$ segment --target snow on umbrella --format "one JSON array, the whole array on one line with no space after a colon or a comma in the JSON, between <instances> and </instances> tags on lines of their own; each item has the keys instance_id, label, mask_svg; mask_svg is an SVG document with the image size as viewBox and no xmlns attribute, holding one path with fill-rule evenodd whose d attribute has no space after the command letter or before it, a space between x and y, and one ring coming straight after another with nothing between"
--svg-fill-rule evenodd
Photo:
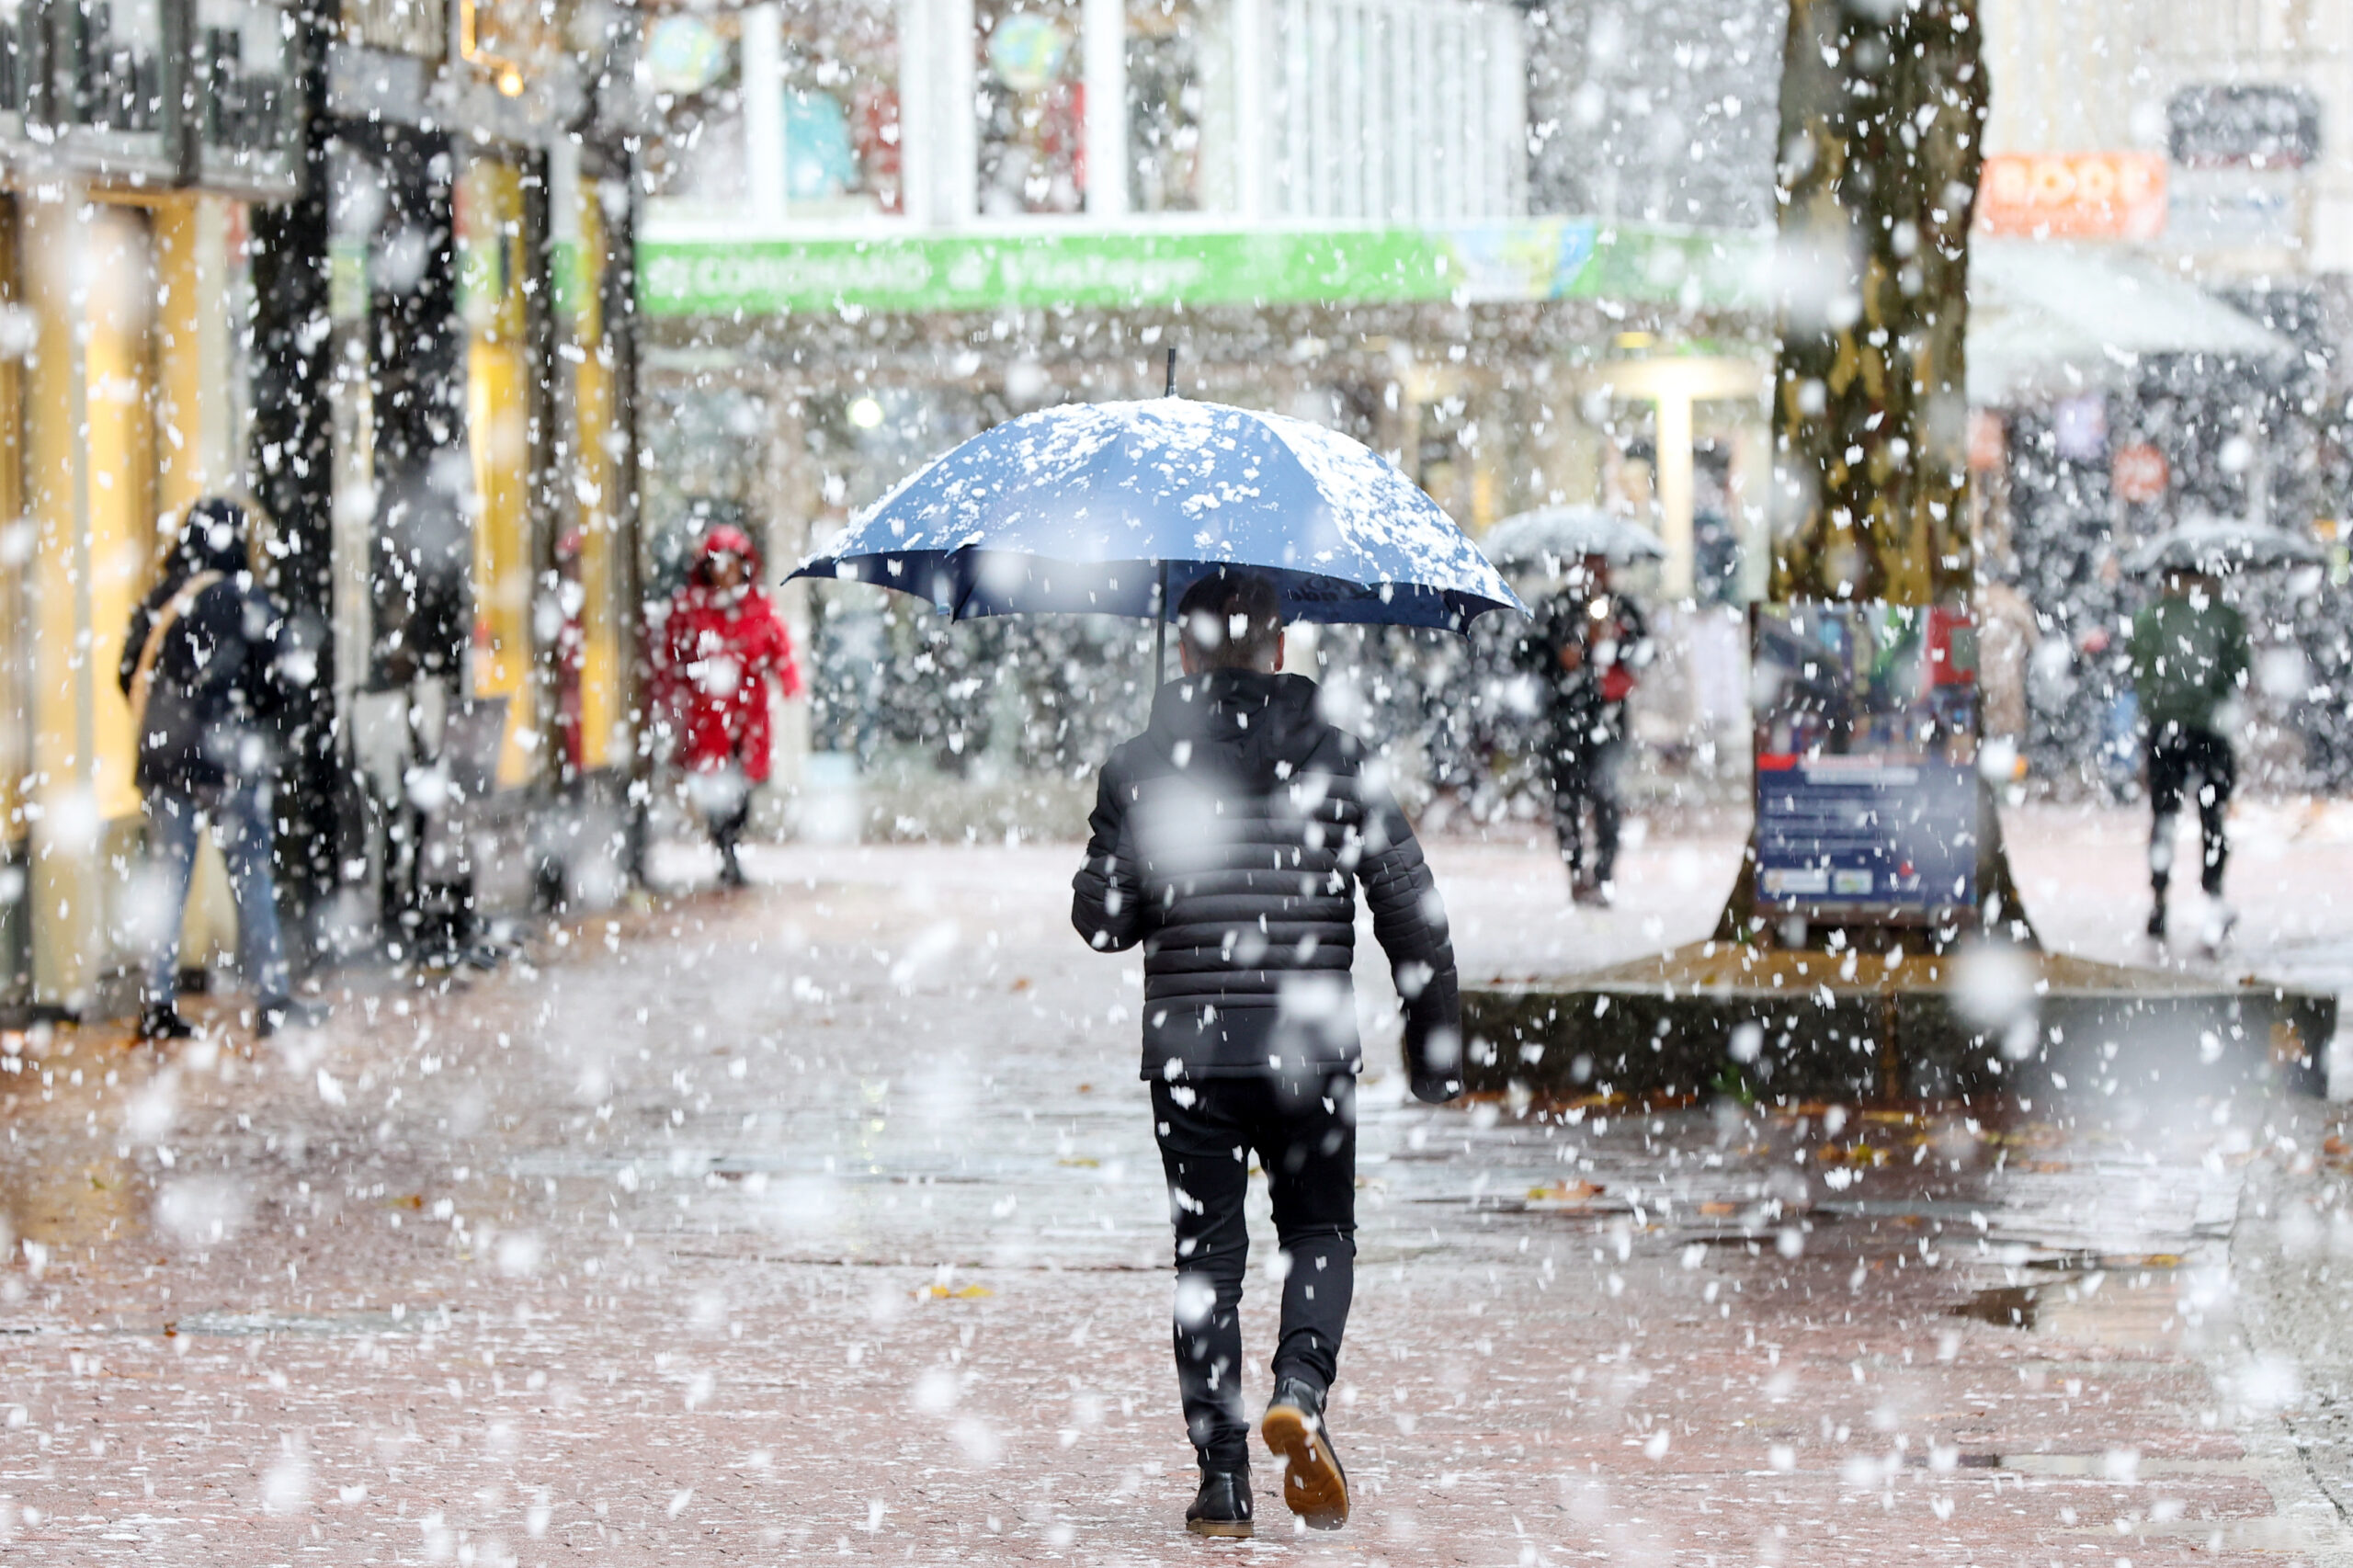
<instances>
[{"instance_id":1,"label":"snow on umbrella","mask_svg":"<svg viewBox=\"0 0 2353 1568\"><path fill-rule=\"evenodd\" d=\"M2239 571L2317 563L2325 558L2314 542L2289 532L2240 520L2203 519L2184 523L2135 549L2126 560L2127 569L2137 574L2177 570L2192 571L2219 575Z\"/></svg>"},{"instance_id":2,"label":"snow on umbrella","mask_svg":"<svg viewBox=\"0 0 2353 1568\"><path fill-rule=\"evenodd\" d=\"M1440 627L1461 631L1487 610L1527 608L1438 506L1392 465L1355 441L1299 419L1174 397L1145 401L1065 405L1024 415L965 442L911 476L792 575L863 581L920 596L957 619L1016 613L1090 611L1167 620L1190 584L1222 566L1246 568L1276 582L1288 620Z\"/></svg>"},{"instance_id":3,"label":"snow on umbrella","mask_svg":"<svg viewBox=\"0 0 2353 1568\"><path fill-rule=\"evenodd\" d=\"M1552 506L1518 514L1496 524L1481 541L1489 559L1503 566L1557 564L1597 554L1619 563L1665 558L1665 549L1656 535L1631 521L1590 506Z\"/></svg>"}]
</instances>

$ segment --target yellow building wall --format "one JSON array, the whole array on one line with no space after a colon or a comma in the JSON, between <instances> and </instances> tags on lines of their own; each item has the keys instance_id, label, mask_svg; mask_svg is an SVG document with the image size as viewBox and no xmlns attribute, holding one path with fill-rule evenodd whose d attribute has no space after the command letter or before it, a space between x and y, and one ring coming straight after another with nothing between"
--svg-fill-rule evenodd
<instances>
[{"instance_id":1,"label":"yellow building wall","mask_svg":"<svg viewBox=\"0 0 2353 1568\"><path fill-rule=\"evenodd\" d=\"M164 516L176 520L196 499L228 489L237 478L232 462L223 462L229 421L219 384L231 371L222 304L226 286L223 200L193 195L160 199L151 210L156 267L156 464L158 505Z\"/></svg>"},{"instance_id":2,"label":"yellow building wall","mask_svg":"<svg viewBox=\"0 0 2353 1568\"><path fill-rule=\"evenodd\" d=\"M69 790L86 780L102 820L133 815L139 810L131 714L114 679L130 613L148 580L154 543L152 317L153 266L146 217L136 209L96 204L81 219L61 203L33 203L27 226L38 346L27 399L30 460L27 497L34 526L38 654L34 679L36 774L48 790ZM76 320L86 323L79 386L74 378ZM85 586L78 578L86 568L87 653L79 652ZM86 553L78 546L79 509L87 506ZM86 447L75 437L86 420Z\"/></svg>"},{"instance_id":3,"label":"yellow building wall","mask_svg":"<svg viewBox=\"0 0 2353 1568\"><path fill-rule=\"evenodd\" d=\"M511 162L481 156L471 161L460 179L458 199L460 296L468 330L468 419L477 514L474 533L473 691L477 697L506 697L508 718L496 772L500 787L517 786L534 777L544 740L538 735L530 619L533 560L529 488L531 392L523 280L529 276L521 170Z\"/></svg>"},{"instance_id":4,"label":"yellow building wall","mask_svg":"<svg viewBox=\"0 0 2353 1568\"><path fill-rule=\"evenodd\" d=\"M616 763L626 672L621 633L628 621L619 597L623 582L618 568L617 460L610 440L617 414L613 346L607 334L603 305L608 233L596 182L582 181L577 195L577 251L573 271L574 341L581 355L574 367L574 433L575 494L580 498L583 658L580 676L583 767L595 770Z\"/></svg>"},{"instance_id":5,"label":"yellow building wall","mask_svg":"<svg viewBox=\"0 0 2353 1568\"><path fill-rule=\"evenodd\" d=\"M89 329L85 346L92 583L90 654L97 697L94 785L102 816L109 820L138 814L141 802L135 782L136 742L132 716L115 678L131 615L151 583L156 546L153 355L150 332L154 297L153 257L145 214L133 208L101 207L91 224Z\"/></svg>"},{"instance_id":6,"label":"yellow building wall","mask_svg":"<svg viewBox=\"0 0 2353 1568\"><path fill-rule=\"evenodd\" d=\"M37 329L27 392L27 509L33 531L29 577L35 603L28 684L33 732L35 988L40 999L80 1006L112 950L111 881L102 873L121 849L122 828L139 811L131 718L115 678L130 612L147 582L153 550L154 487L152 323L155 287L148 216L134 207L30 199L22 207L28 303Z\"/></svg>"},{"instance_id":7,"label":"yellow building wall","mask_svg":"<svg viewBox=\"0 0 2353 1568\"><path fill-rule=\"evenodd\" d=\"M153 553L156 569L170 545L171 533L192 503L233 486L232 410L222 384L233 369L226 333L227 203L220 198L183 195L159 199L150 210L156 272L154 452L159 527ZM182 970L207 968L236 952L236 915L223 858L209 836L200 846L184 916L180 959Z\"/></svg>"},{"instance_id":8,"label":"yellow building wall","mask_svg":"<svg viewBox=\"0 0 2353 1568\"><path fill-rule=\"evenodd\" d=\"M130 616L152 586L187 503L235 485L236 367L228 306L234 205L221 198L165 195L132 202L107 197L45 199L29 192L14 199L13 266L0 265L32 324L30 352L0 373L0 515L24 517L29 539L20 584L1 584L20 653L0 687L21 695L23 715L0 713L25 739L0 750L9 790L23 777L33 846L31 915L36 999L80 1007L105 970L131 957L151 923L128 903L142 824L133 720L117 680ZM215 854L208 850L200 861L183 945L183 962L199 963L232 944L234 918Z\"/></svg>"}]
</instances>

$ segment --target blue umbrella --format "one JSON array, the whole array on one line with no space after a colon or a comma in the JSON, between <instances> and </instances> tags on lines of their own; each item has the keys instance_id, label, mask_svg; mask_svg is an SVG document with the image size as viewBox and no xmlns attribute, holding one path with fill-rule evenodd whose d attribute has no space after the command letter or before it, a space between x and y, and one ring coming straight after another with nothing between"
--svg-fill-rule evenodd
<instances>
[{"instance_id":1,"label":"blue umbrella","mask_svg":"<svg viewBox=\"0 0 2353 1568\"><path fill-rule=\"evenodd\" d=\"M1486 610L1526 608L1491 564L1435 503L1392 464L1352 440L1302 420L1170 396L1149 401L1066 405L1030 414L968 440L909 478L792 575L869 582L922 597L956 619L1026 612L1097 612L1170 620L1187 587L1220 567L1245 567L1276 582L1287 620L1439 627L1461 631Z\"/></svg>"}]
</instances>

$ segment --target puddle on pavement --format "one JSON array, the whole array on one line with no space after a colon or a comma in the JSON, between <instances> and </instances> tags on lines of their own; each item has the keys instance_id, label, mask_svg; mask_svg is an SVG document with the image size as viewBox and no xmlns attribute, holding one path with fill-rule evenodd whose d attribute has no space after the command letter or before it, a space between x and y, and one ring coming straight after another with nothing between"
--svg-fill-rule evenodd
<instances>
[{"instance_id":1,"label":"puddle on pavement","mask_svg":"<svg viewBox=\"0 0 2353 1568\"><path fill-rule=\"evenodd\" d=\"M1982 1287L1948 1309L1950 1315L2064 1341L2120 1350L2178 1351L2183 1323L2179 1269L2183 1260L2177 1255L2113 1256L2062 1254L2023 1261L2005 1283ZM2031 1283L2015 1281L2016 1271L2053 1272L2061 1277Z\"/></svg>"},{"instance_id":2,"label":"puddle on pavement","mask_svg":"<svg viewBox=\"0 0 2353 1568\"><path fill-rule=\"evenodd\" d=\"M2039 1288L2005 1286L1979 1290L1964 1301L1949 1309L1951 1315L2001 1326L2031 1329L2036 1324L2040 1293Z\"/></svg>"}]
</instances>

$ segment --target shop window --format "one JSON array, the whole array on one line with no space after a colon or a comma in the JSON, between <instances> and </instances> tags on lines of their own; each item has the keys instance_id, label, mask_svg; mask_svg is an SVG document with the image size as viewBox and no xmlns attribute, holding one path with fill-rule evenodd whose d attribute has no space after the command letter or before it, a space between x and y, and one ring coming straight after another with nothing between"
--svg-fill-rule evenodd
<instances>
[{"instance_id":1,"label":"shop window","mask_svg":"<svg viewBox=\"0 0 2353 1568\"><path fill-rule=\"evenodd\" d=\"M160 134L165 128L163 0L74 0L61 18L65 106L74 127L142 136Z\"/></svg>"},{"instance_id":2,"label":"shop window","mask_svg":"<svg viewBox=\"0 0 2353 1568\"><path fill-rule=\"evenodd\" d=\"M650 606L663 604L682 583L702 533L722 523L758 533L759 489L774 423L766 404L747 392L731 388L657 383L647 390L648 404L642 423L643 506L642 582Z\"/></svg>"},{"instance_id":3,"label":"shop window","mask_svg":"<svg viewBox=\"0 0 2353 1568\"><path fill-rule=\"evenodd\" d=\"M451 0L459 53L478 77L506 97L520 97L530 81L545 79L575 53L558 21L557 8L546 0ZM599 25L593 17L582 17L584 40L595 37Z\"/></svg>"},{"instance_id":4,"label":"shop window","mask_svg":"<svg viewBox=\"0 0 2353 1568\"><path fill-rule=\"evenodd\" d=\"M1526 210L1527 128L1524 22L1511 6L1458 0L1399 0L1376 7L1344 0L1288 0L1272 10L1271 104L1279 152L1268 166L1274 207L1284 217L1416 223L1510 215Z\"/></svg>"},{"instance_id":5,"label":"shop window","mask_svg":"<svg viewBox=\"0 0 2353 1568\"><path fill-rule=\"evenodd\" d=\"M198 0L192 68L199 89L193 95L202 176L213 183L291 182L298 175L301 138L301 108L294 74L295 18L278 6L248 0Z\"/></svg>"},{"instance_id":6,"label":"shop window","mask_svg":"<svg viewBox=\"0 0 2353 1568\"><path fill-rule=\"evenodd\" d=\"M1085 206L1086 181L1080 6L1074 0L977 0L978 209L984 216L1077 212Z\"/></svg>"},{"instance_id":7,"label":"shop window","mask_svg":"<svg viewBox=\"0 0 2353 1568\"><path fill-rule=\"evenodd\" d=\"M782 7L781 55L786 203L797 217L900 212L903 209L896 6L871 0L818 0Z\"/></svg>"},{"instance_id":8,"label":"shop window","mask_svg":"<svg viewBox=\"0 0 2353 1568\"><path fill-rule=\"evenodd\" d=\"M201 185L261 199L285 200L299 187L301 109L294 63L297 28L291 10L271 0L0 0L0 117L16 119L72 167L105 183Z\"/></svg>"},{"instance_id":9,"label":"shop window","mask_svg":"<svg viewBox=\"0 0 2353 1568\"><path fill-rule=\"evenodd\" d=\"M651 196L700 206L718 207L741 204L748 199L740 17L673 13L648 23L643 43L643 67L664 130L645 143L645 176Z\"/></svg>"},{"instance_id":10,"label":"shop window","mask_svg":"<svg viewBox=\"0 0 2353 1568\"><path fill-rule=\"evenodd\" d=\"M1138 212L1198 210L1205 206L1203 134L1210 110L1209 89L1222 75L1210 57L1224 48L1223 10L1189 0L1129 0L1126 46L1130 206Z\"/></svg>"},{"instance_id":11,"label":"shop window","mask_svg":"<svg viewBox=\"0 0 2353 1568\"><path fill-rule=\"evenodd\" d=\"M0 113L20 123L26 108L33 57L25 0L13 0L0 6Z\"/></svg>"},{"instance_id":12,"label":"shop window","mask_svg":"<svg viewBox=\"0 0 2353 1568\"><path fill-rule=\"evenodd\" d=\"M431 61L439 61L446 52L448 23L442 0L341 0L339 13L343 34L352 43Z\"/></svg>"}]
</instances>

